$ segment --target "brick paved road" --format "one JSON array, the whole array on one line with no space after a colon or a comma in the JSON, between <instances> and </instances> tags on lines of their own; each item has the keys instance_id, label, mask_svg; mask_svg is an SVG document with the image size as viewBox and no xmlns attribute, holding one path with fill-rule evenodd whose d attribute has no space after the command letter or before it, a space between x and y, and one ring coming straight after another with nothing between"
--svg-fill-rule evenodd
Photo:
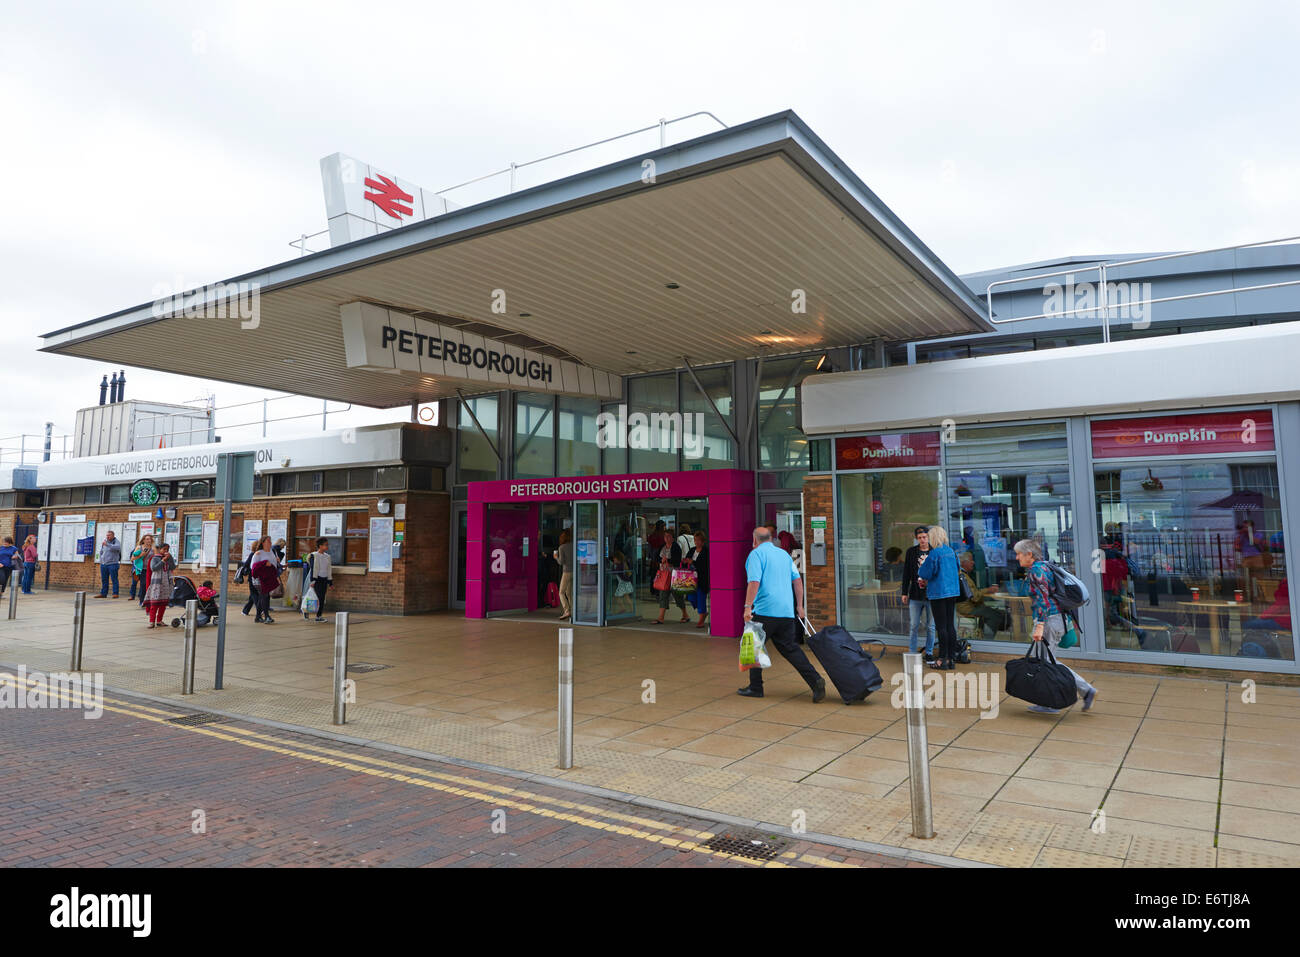
<instances>
[{"instance_id":1,"label":"brick paved road","mask_svg":"<svg viewBox=\"0 0 1300 957\"><path fill-rule=\"evenodd\" d=\"M104 715L87 721L80 710L0 710L0 757L8 785L0 799L0 866L487 866L752 867L753 863L711 853L696 846L726 826L499 776L231 720L188 729L165 723L180 712L110 693ZM789 865L920 866L900 860L790 839L778 860ZM193 833L194 811L203 811L205 833ZM503 812L505 833L493 833L493 823Z\"/></svg>"}]
</instances>

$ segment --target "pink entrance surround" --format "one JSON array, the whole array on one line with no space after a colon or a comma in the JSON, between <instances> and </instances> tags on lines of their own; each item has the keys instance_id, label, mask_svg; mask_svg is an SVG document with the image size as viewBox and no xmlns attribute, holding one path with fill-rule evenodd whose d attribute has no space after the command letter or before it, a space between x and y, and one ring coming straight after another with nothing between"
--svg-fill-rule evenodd
<instances>
[{"instance_id":1,"label":"pink entrance surround","mask_svg":"<svg viewBox=\"0 0 1300 957\"><path fill-rule=\"evenodd\" d=\"M708 533L710 554L709 633L716 636L738 637L742 631L745 584L744 562L752 546L752 533L755 523L755 476L750 470L716 469L681 472L626 474L545 479L527 479L473 482L468 485L468 527L466 573L466 617L485 618L490 608L489 539L488 506L496 504L534 505L526 511L533 537L538 526L535 502L632 499L707 498ZM529 552L530 581L536 581L536 545ZM527 588L529 610L536 606L536 587Z\"/></svg>"}]
</instances>

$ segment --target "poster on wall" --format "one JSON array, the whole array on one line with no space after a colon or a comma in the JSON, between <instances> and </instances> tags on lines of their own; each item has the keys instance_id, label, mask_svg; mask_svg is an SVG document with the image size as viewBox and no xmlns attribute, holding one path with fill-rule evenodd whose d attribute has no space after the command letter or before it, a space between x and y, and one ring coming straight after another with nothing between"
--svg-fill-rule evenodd
<instances>
[{"instance_id":1,"label":"poster on wall","mask_svg":"<svg viewBox=\"0 0 1300 957\"><path fill-rule=\"evenodd\" d=\"M170 547L173 555L179 555L181 550L180 531L180 521L166 521L164 524L164 532L163 539Z\"/></svg>"},{"instance_id":2,"label":"poster on wall","mask_svg":"<svg viewBox=\"0 0 1300 957\"><path fill-rule=\"evenodd\" d=\"M121 535L123 563L128 565L131 561L130 556L135 547L137 539L137 522L126 522L122 524L122 530Z\"/></svg>"},{"instance_id":3,"label":"poster on wall","mask_svg":"<svg viewBox=\"0 0 1300 957\"><path fill-rule=\"evenodd\" d=\"M243 547L241 557L247 557L255 548L262 538L262 520L245 520L243 526Z\"/></svg>"},{"instance_id":4,"label":"poster on wall","mask_svg":"<svg viewBox=\"0 0 1300 957\"><path fill-rule=\"evenodd\" d=\"M985 557L986 564L991 567L1005 567L1007 563L1006 548L1006 540L999 536L985 536L981 541L981 548Z\"/></svg>"},{"instance_id":5,"label":"poster on wall","mask_svg":"<svg viewBox=\"0 0 1300 957\"><path fill-rule=\"evenodd\" d=\"M386 517L370 517L370 526L368 572L391 572L393 568L393 548L394 520Z\"/></svg>"},{"instance_id":6,"label":"poster on wall","mask_svg":"<svg viewBox=\"0 0 1300 957\"><path fill-rule=\"evenodd\" d=\"M48 560L54 562L83 562L86 555L78 552L78 541L87 538L87 530L85 521L77 524L56 524L51 527Z\"/></svg>"},{"instance_id":7,"label":"poster on wall","mask_svg":"<svg viewBox=\"0 0 1300 957\"><path fill-rule=\"evenodd\" d=\"M320 530L319 534L324 537L341 537L343 534L343 513L321 513L320 518Z\"/></svg>"},{"instance_id":8,"label":"poster on wall","mask_svg":"<svg viewBox=\"0 0 1300 957\"><path fill-rule=\"evenodd\" d=\"M142 538L147 535L152 536L156 536L155 525L152 521L139 523L138 532L139 537Z\"/></svg>"},{"instance_id":9,"label":"poster on wall","mask_svg":"<svg viewBox=\"0 0 1300 957\"><path fill-rule=\"evenodd\" d=\"M216 567L218 560L218 543L220 522L212 521L204 521L202 525L201 542L201 563L206 567Z\"/></svg>"},{"instance_id":10,"label":"poster on wall","mask_svg":"<svg viewBox=\"0 0 1300 957\"><path fill-rule=\"evenodd\" d=\"M94 556L93 560L97 563L99 562L100 546L107 538L107 533L111 531L123 550L122 560L125 560L128 554L125 550L125 545L121 543L123 538L121 523L113 522L100 522L95 530L88 529L87 534L93 537L98 533L96 546L91 554Z\"/></svg>"},{"instance_id":11,"label":"poster on wall","mask_svg":"<svg viewBox=\"0 0 1300 957\"><path fill-rule=\"evenodd\" d=\"M288 520L277 520L273 519L267 521L267 533L272 539L273 544L282 540L287 540L288 524Z\"/></svg>"}]
</instances>

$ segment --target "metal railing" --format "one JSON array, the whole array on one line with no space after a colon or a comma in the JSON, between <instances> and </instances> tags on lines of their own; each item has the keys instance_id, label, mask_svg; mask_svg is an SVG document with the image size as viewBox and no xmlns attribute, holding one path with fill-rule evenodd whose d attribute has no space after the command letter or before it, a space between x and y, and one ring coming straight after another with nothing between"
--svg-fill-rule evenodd
<instances>
[{"instance_id":1,"label":"metal railing","mask_svg":"<svg viewBox=\"0 0 1300 957\"><path fill-rule=\"evenodd\" d=\"M26 433L0 437L0 465L17 466L35 465L45 461L59 460L71 457L72 453L67 449L71 435L54 436L47 459L44 445L45 437L43 433ZM58 442L58 448L55 447L54 442Z\"/></svg>"},{"instance_id":2,"label":"metal railing","mask_svg":"<svg viewBox=\"0 0 1300 957\"><path fill-rule=\"evenodd\" d=\"M254 427L260 425L262 438L268 437L267 424L320 417L322 432L328 429L328 416L332 414L336 415L352 410L352 403L343 404L339 407L330 409L330 400L321 400L322 404L320 411L281 416L269 416L270 403L287 400L303 400L308 397L294 395L284 395L259 399L196 411L207 411L211 422L192 429L173 429L166 434L173 436L185 435L190 436L197 432L203 432L205 442L209 434L217 432L216 413L253 406L261 406L261 416L244 422L222 424L220 428L225 430Z\"/></svg>"},{"instance_id":3,"label":"metal railing","mask_svg":"<svg viewBox=\"0 0 1300 957\"><path fill-rule=\"evenodd\" d=\"M728 126L709 110L696 112L672 119L662 118L655 124L520 163L512 162L506 167L433 192L434 196L443 197L450 192L508 174L510 178L508 193L515 193L517 186L517 171L529 167L659 129L659 148L667 147L667 128L674 124L699 117L708 117L725 130ZM299 248L301 257L318 250L307 250L307 240L329 233L328 228L311 234L301 234L300 238L289 242L290 247Z\"/></svg>"},{"instance_id":4,"label":"metal railing","mask_svg":"<svg viewBox=\"0 0 1300 957\"><path fill-rule=\"evenodd\" d=\"M1048 318L1058 318L1078 314L1101 316L1103 342L1109 342L1111 311L1120 306L1119 300L1112 306L1109 302L1108 273L1126 267L1209 254L1300 242L1300 236L1272 240L1218 247L1124 260L1101 261L1090 264L1078 264L1070 268L1021 277L992 281L986 287L986 305L990 320L994 325ZM1012 316L1002 319L994 318L993 301L993 289L997 286L1017 285L1042 279L1080 274L1090 274L1095 270L1098 275L1098 300L1096 306L1075 308L1024 316ZM1163 303L1300 285L1300 279L1246 286L1234 286L1179 295L1124 301L1122 307L1129 309Z\"/></svg>"}]
</instances>

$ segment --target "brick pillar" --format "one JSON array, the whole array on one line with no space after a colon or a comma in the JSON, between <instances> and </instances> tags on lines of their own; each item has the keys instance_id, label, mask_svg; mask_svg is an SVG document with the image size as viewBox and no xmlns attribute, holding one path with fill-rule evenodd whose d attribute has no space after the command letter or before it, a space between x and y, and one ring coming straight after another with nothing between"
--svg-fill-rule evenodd
<instances>
[{"instance_id":1,"label":"brick pillar","mask_svg":"<svg viewBox=\"0 0 1300 957\"><path fill-rule=\"evenodd\" d=\"M803 484L804 505L802 542L804 547L806 572L805 591L806 610L814 625L819 628L838 620L836 581L836 557L833 482L831 475L806 475ZM825 530L826 552L826 566L815 566L809 561L813 539L810 516L826 516L827 526Z\"/></svg>"}]
</instances>

